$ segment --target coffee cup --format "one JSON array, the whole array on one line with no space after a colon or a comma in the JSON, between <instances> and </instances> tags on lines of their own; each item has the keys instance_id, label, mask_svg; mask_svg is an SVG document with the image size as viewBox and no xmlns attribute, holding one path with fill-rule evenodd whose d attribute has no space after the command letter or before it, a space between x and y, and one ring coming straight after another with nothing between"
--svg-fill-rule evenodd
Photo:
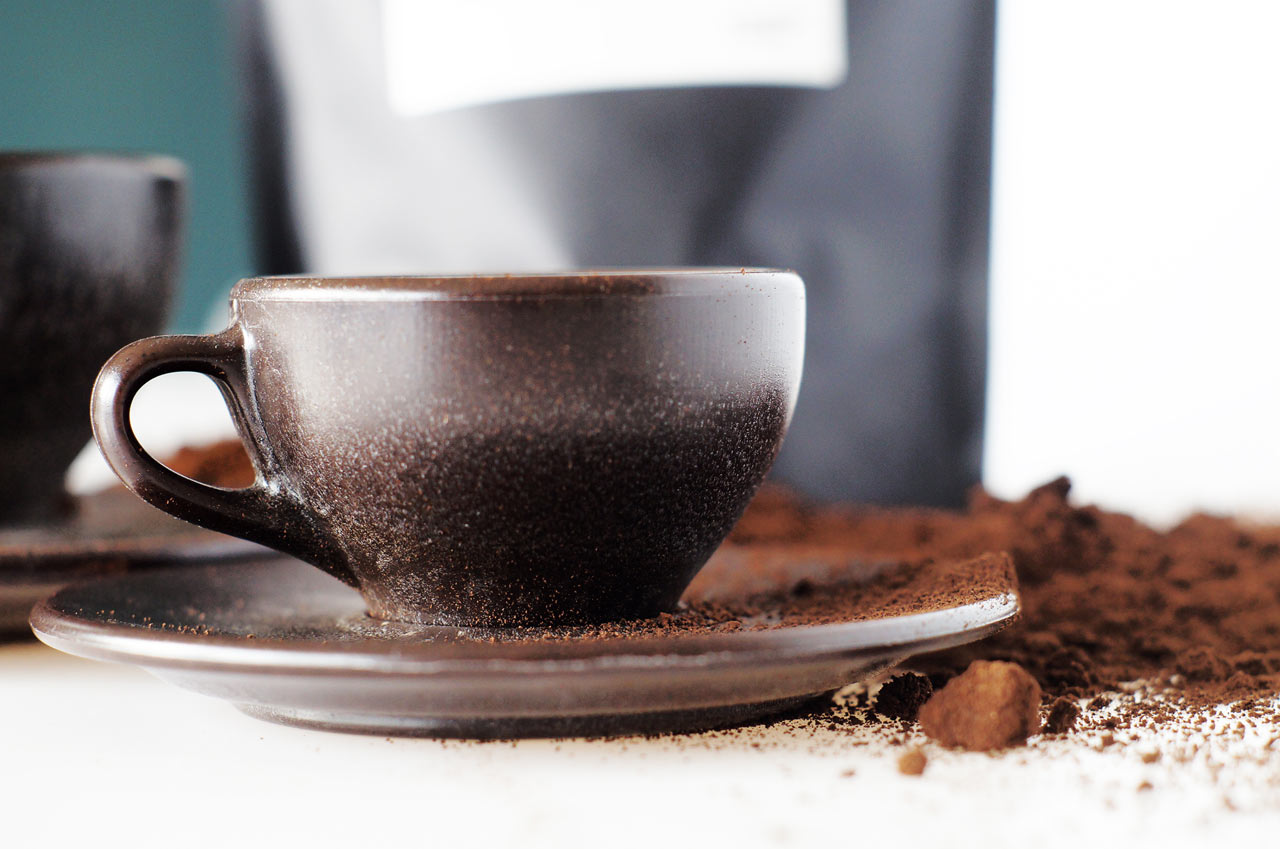
<instances>
[{"instance_id":1,"label":"coffee cup","mask_svg":"<svg viewBox=\"0 0 1280 849\"><path fill-rule=\"evenodd\" d=\"M92 417L97 442L116 473L138 496L178 517L292 554L359 588L373 617L426 624L497 627L589 623L645 617L670 609L734 524L780 449L802 376L805 289L795 273L760 269L659 269L515 275L357 278L283 277L242 280L231 293L231 325L217 335L156 337L132 343L105 363L93 392ZM160 374L186 370L205 373L218 382L258 473L254 485L229 491L194 482L165 468L142 449L129 426L130 403L139 387Z\"/></svg>"},{"instance_id":2,"label":"coffee cup","mask_svg":"<svg viewBox=\"0 0 1280 849\"><path fill-rule=\"evenodd\" d=\"M28 152L0 154L0 444L0 526L47 524L56 521L71 508L63 482L67 466L91 436L84 408L95 376L104 359L127 342L162 330L178 269L184 170L179 162L164 157Z\"/></svg>"}]
</instances>

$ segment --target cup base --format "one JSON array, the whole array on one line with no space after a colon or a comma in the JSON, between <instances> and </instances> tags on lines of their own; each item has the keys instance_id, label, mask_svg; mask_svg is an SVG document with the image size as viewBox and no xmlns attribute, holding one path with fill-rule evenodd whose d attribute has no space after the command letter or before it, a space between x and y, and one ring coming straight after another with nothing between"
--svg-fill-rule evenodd
<instances>
[{"instance_id":1,"label":"cup base","mask_svg":"<svg viewBox=\"0 0 1280 849\"><path fill-rule=\"evenodd\" d=\"M627 622L653 618L676 609L679 599L678 592L674 597L631 599L605 604L597 602L588 607L574 604L565 605L560 599L551 599L542 604L536 601L515 605L505 602L499 604L478 599L465 611L459 611L414 607L379 601L365 594L367 616L377 620L399 624L499 631L512 629L599 625L612 622Z\"/></svg>"}]
</instances>

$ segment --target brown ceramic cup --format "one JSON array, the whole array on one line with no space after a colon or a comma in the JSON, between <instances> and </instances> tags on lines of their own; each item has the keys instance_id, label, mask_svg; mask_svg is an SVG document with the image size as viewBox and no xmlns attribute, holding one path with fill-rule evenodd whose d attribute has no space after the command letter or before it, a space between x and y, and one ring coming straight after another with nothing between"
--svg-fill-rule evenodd
<instances>
[{"instance_id":1,"label":"brown ceramic cup","mask_svg":"<svg viewBox=\"0 0 1280 849\"><path fill-rule=\"evenodd\" d=\"M0 527L45 524L58 520L71 506L63 484L66 468L91 436L84 408L96 373L106 357L127 342L162 330L178 271L184 170L180 162L163 157L97 154L24 152L0 154Z\"/></svg>"},{"instance_id":2,"label":"brown ceramic cup","mask_svg":"<svg viewBox=\"0 0 1280 849\"><path fill-rule=\"evenodd\" d=\"M670 608L736 521L776 455L791 416L802 372L805 289L793 272L747 269L677 269L490 276L367 278L263 278L241 281L231 293L233 321L218 335L157 337L129 344L104 365L94 391L92 418L97 441L117 474L139 497L179 517L296 555L360 589L374 617L420 623L495 627L599 622L649 616ZM142 450L129 425L130 402L141 385L160 374L188 369L218 381L258 472L255 484L239 491L214 488L172 473Z\"/></svg>"}]
</instances>

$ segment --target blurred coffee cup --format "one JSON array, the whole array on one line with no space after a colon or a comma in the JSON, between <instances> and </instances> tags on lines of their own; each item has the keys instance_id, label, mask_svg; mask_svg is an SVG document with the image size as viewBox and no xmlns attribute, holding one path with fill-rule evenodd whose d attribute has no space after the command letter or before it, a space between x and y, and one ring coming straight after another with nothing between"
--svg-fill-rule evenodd
<instances>
[{"instance_id":1,"label":"blurred coffee cup","mask_svg":"<svg viewBox=\"0 0 1280 849\"><path fill-rule=\"evenodd\" d=\"M101 364L124 343L159 332L165 324L178 270L185 170L181 163L167 157L82 153L0 152L0 400L0 527L53 522L71 509L63 481L67 466L90 437L88 403L93 380Z\"/></svg>"}]
</instances>

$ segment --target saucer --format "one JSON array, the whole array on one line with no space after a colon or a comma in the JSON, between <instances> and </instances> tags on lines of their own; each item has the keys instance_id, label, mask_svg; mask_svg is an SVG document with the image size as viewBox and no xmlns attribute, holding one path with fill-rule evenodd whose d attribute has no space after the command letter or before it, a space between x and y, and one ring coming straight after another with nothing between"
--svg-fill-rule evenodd
<instances>
[{"instance_id":1,"label":"saucer","mask_svg":"<svg viewBox=\"0 0 1280 849\"><path fill-rule=\"evenodd\" d=\"M267 549L253 543L205 530L176 519L144 503L134 495L119 488L77 498L75 512L65 520L45 525L0 529L0 639L29 634L27 620L33 605L59 588L76 581L156 566L196 561L204 563L264 556Z\"/></svg>"},{"instance_id":2,"label":"saucer","mask_svg":"<svg viewBox=\"0 0 1280 849\"><path fill-rule=\"evenodd\" d=\"M696 730L743 723L784 711L921 653L973 641L1001 629L1017 615L1018 601L1010 567L1008 581L962 592L936 591L921 610L903 608L902 582L882 609L861 610L851 620L796 625L762 607L750 615L650 635L632 623L597 628L503 631L395 624L371 619L356 591L298 561L274 560L189 568L168 573L141 573L67 588L37 606L30 621L37 636L52 647L87 658L135 664L181 687L227 700L252 717L306 728L387 735L472 737L587 736ZM680 613L649 622L682 621ZM805 584L803 594L821 595Z\"/></svg>"}]
</instances>

